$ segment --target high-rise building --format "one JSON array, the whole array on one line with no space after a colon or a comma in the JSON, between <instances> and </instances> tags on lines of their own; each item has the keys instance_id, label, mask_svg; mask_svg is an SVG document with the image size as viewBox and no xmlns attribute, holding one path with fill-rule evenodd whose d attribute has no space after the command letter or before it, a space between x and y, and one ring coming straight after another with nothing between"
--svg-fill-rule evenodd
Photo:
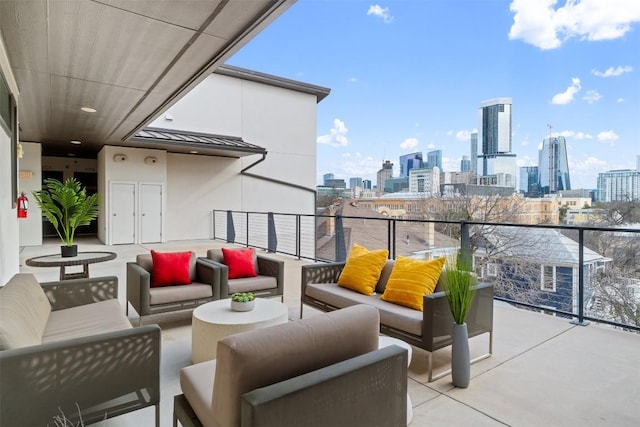
<instances>
[{"instance_id":1,"label":"high-rise building","mask_svg":"<svg viewBox=\"0 0 640 427\"><path fill-rule=\"evenodd\" d=\"M380 193L384 192L385 185L385 181L393 177L393 164L389 160L385 160L382 165L382 167L377 173L377 189Z\"/></svg>"},{"instance_id":2,"label":"high-rise building","mask_svg":"<svg viewBox=\"0 0 640 427\"><path fill-rule=\"evenodd\" d=\"M365 179L362 181L363 189L367 190L371 190L372 188L372 181L367 179Z\"/></svg>"},{"instance_id":3,"label":"high-rise building","mask_svg":"<svg viewBox=\"0 0 640 427\"><path fill-rule=\"evenodd\" d=\"M640 171L640 155L637 155L637 161L636 170Z\"/></svg>"},{"instance_id":4,"label":"high-rise building","mask_svg":"<svg viewBox=\"0 0 640 427\"><path fill-rule=\"evenodd\" d=\"M400 159L400 177L409 177L409 171L414 168L419 168L423 167L423 157L421 152L415 152L417 153L412 153L400 156L399 161Z\"/></svg>"},{"instance_id":5,"label":"high-rise building","mask_svg":"<svg viewBox=\"0 0 640 427\"><path fill-rule=\"evenodd\" d=\"M484 182L498 181L498 185L515 187L517 174L516 155L511 153L512 145L512 98L497 98L482 102L478 112L479 123L478 142L481 146L482 152L479 156L478 175L485 177L496 176L496 181L492 178L484 178Z\"/></svg>"},{"instance_id":6,"label":"high-rise building","mask_svg":"<svg viewBox=\"0 0 640 427\"><path fill-rule=\"evenodd\" d=\"M460 171L463 172L470 172L471 170L471 161L469 156L463 155L461 160L460 167Z\"/></svg>"},{"instance_id":7,"label":"high-rise building","mask_svg":"<svg viewBox=\"0 0 640 427\"><path fill-rule=\"evenodd\" d=\"M477 175L477 169L478 160L478 132L473 132L470 136L470 155L471 167L470 171Z\"/></svg>"},{"instance_id":8,"label":"high-rise building","mask_svg":"<svg viewBox=\"0 0 640 427\"><path fill-rule=\"evenodd\" d=\"M539 160L538 164L539 168L538 175L539 177L538 184L541 194L555 194L561 190L571 190L565 137L559 136L544 139L542 148L539 152Z\"/></svg>"},{"instance_id":9,"label":"high-rise building","mask_svg":"<svg viewBox=\"0 0 640 427\"><path fill-rule=\"evenodd\" d=\"M356 187L363 188L363 179L359 177L353 177L355 178L350 178L349 183L349 188L351 189L355 189Z\"/></svg>"},{"instance_id":10,"label":"high-rise building","mask_svg":"<svg viewBox=\"0 0 640 427\"><path fill-rule=\"evenodd\" d=\"M334 178L334 174L332 173L327 173L323 175L323 182L325 186L327 181L335 179Z\"/></svg>"},{"instance_id":11,"label":"high-rise building","mask_svg":"<svg viewBox=\"0 0 640 427\"><path fill-rule=\"evenodd\" d=\"M520 167L520 190L524 195L526 197L538 197L541 195L539 189L539 170L538 166L530 166L526 167Z\"/></svg>"},{"instance_id":12,"label":"high-rise building","mask_svg":"<svg viewBox=\"0 0 640 427\"><path fill-rule=\"evenodd\" d=\"M423 167L430 168L438 167L441 171L442 169L442 150L434 150L427 153L427 162L426 167L424 164Z\"/></svg>"},{"instance_id":13,"label":"high-rise building","mask_svg":"<svg viewBox=\"0 0 640 427\"><path fill-rule=\"evenodd\" d=\"M410 171L409 182L409 191L415 193L421 193L428 197L435 197L439 195L440 187L440 170L437 166L432 168L427 168L413 169Z\"/></svg>"},{"instance_id":14,"label":"high-rise building","mask_svg":"<svg viewBox=\"0 0 640 427\"><path fill-rule=\"evenodd\" d=\"M598 174L597 185L597 201L602 202L625 201L635 201L640 200L640 170L628 170L614 170Z\"/></svg>"}]
</instances>

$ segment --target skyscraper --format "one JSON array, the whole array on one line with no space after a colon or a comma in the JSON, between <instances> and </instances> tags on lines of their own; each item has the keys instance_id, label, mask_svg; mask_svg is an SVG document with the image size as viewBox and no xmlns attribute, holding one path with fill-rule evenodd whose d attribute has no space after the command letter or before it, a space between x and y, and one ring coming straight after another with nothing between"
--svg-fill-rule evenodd
<instances>
[{"instance_id":1,"label":"skyscraper","mask_svg":"<svg viewBox=\"0 0 640 427\"><path fill-rule=\"evenodd\" d=\"M434 150L427 153L427 163L425 167L423 164L423 167L430 168L438 167L441 171L442 169L442 150Z\"/></svg>"},{"instance_id":2,"label":"skyscraper","mask_svg":"<svg viewBox=\"0 0 640 427\"><path fill-rule=\"evenodd\" d=\"M469 156L463 155L461 160L460 167L460 171L463 172L467 172L471 171L471 161Z\"/></svg>"},{"instance_id":3,"label":"skyscraper","mask_svg":"<svg viewBox=\"0 0 640 427\"><path fill-rule=\"evenodd\" d=\"M351 189L355 189L356 187L363 188L363 179L359 177L354 177L349 179L349 188Z\"/></svg>"},{"instance_id":4,"label":"skyscraper","mask_svg":"<svg viewBox=\"0 0 640 427\"><path fill-rule=\"evenodd\" d=\"M400 163L400 177L409 177L409 171L413 168L421 168L423 165L423 157L421 152L415 152L417 153L412 153L404 155L399 157Z\"/></svg>"},{"instance_id":5,"label":"skyscraper","mask_svg":"<svg viewBox=\"0 0 640 427\"><path fill-rule=\"evenodd\" d=\"M471 166L470 171L477 175L478 154L477 156L478 150L478 132L473 132L470 136L470 158Z\"/></svg>"},{"instance_id":6,"label":"skyscraper","mask_svg":"<svg viewBox=\"0 0 640 427\"><path fill-rule=\"evenodd\" d=\"M571 190L565 137L559 136L544 139L542 148L539 152L539 160L538 164L539 168L538 175L539 177L538 184L541 194L555 194L561 190Z\"/></svg>"},{"instance_id":7,"label":"skyscraper","mask_svg":"<svg viewBox=\"0 0 640 427\"><path fill-rule=\"evenodd\" d=\"M363 187L363 189L367 190L371 190L372 188L372 184L371 180L365 179L362 181Z\"/></svg>"},{"instance_id":8,"label":"skyscraper","mask_svg":"<svg viewBox=\"0 0 640 427\"><path fill-rule=\"evenodd\" d=\"M531 166L527 167L520 167L520 191L527 197L540 197L539 186L539 170L538 166Z\"/></svg>"},{"instance_id":9,"label":"skyscraper","mask_svg":"<svg viewBox=\"0 0 640 427\"><path fill-rule=\"evenodd\" d=\"M385 181L393 177L393 164L389 160L383 161L382 167L377 173L377 191L381 193L384 192L385 185Z\"/></svg>"},{"instance_id":10,"label":"skyscraper","mask_svg":"<svg viewBox=\"0 0 640 427\"><path fill-rule=\"evenodd\" d=\"M478 112L479 124L478 141L481 145L482 154L478 156L480 161L478 175L485 177L495 176L497 185L515 187L517 170L516 161L516 155L511 153L512 145L512 102L511 98L498 98L482 102Z\"/></svg>"}]
</instances>

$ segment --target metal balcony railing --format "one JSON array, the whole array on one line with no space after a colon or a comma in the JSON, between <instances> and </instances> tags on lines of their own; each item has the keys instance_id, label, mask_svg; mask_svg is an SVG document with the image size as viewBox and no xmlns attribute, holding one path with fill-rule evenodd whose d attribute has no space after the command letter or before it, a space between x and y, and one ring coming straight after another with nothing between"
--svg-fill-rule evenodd
<instances>
[{"instance_id":1,"label":"metal balcony railing","mask_svg":"<svg viewBox=\"0 0 640 427\"><path fill-rule=\"evenodd\" d=\"M344 261L353 242L371 249L387 248L391 259L401 256L429 259L454 253L459 250L472 254L475 271L483 281L493 283L495 299L526 308L568 318L581 326L593 321L640 332L640 229L554 225L533 225L471 221L425 220L366 217L213 210L213 239L254 247L267 251L315 261Z\"/></svg>"}]
</instances>

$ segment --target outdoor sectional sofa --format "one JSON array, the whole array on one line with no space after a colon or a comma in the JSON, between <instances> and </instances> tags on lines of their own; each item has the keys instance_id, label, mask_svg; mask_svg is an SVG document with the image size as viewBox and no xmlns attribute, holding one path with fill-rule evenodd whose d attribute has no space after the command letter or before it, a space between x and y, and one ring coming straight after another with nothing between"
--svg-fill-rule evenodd
<instances>
[{"instance_id":1,"label":"outdoor sectional sofa","mask_svg":"<svg viewBox=\"0 0 640 427\"><path fill-rule=\"evenodd\" d=\"M442 273L433 294L423 296L423 311L384 301L380 297L383 293L394 266L395 260L387 260L375 288L375 294L368 296L338 285L338 280L346 263L342 262L307 264L302 266L300 318L302 318L304 304L323 311L330 311L358 304L370 304L380 311L380 333L397 338L429 352L428 360L429 382L449 374L449 369L433 376L432 352L452 344L453 319L442 286ZM479 282L473 304L467 319L469 337L477 336L485 333L489 333L489 349L487 353L473 359L472 363L488 357L492 354L493 340L493 285Z\"/></svg>"},{"instance_id":2,"label":"outdoor sectional sofa","mask_svg":"<svg viewBox=\"0 0 640 427\"><path fill-rule=\"evenodd\" d=\"M155 406L155 424L159 426L160 378L160 328L155 325L132 328L117 299L117 277L74 279L61 282L38 283L33 274L15 274L0 291L0 426L35 426L56 425L54 417L64 415L76 426L79 410L85 425L149 406Z\"/></svg>"}]
</instances>

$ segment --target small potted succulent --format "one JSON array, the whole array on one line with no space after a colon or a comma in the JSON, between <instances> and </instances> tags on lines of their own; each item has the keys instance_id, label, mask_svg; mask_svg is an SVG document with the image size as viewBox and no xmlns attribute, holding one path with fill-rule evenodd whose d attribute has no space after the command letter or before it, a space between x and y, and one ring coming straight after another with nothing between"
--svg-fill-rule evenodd
<instances>
[{"instance_id":1,"label":"small potted succulent","mask_svg":"<svg viewBox=\"0 0 640 427\"><path fill-rule=\"evenodd\" d=\"M238 292L231 295L231 309L234 311L251 311L255 306L255 295L251 292Z\"/></svg>"}]
</instances>

